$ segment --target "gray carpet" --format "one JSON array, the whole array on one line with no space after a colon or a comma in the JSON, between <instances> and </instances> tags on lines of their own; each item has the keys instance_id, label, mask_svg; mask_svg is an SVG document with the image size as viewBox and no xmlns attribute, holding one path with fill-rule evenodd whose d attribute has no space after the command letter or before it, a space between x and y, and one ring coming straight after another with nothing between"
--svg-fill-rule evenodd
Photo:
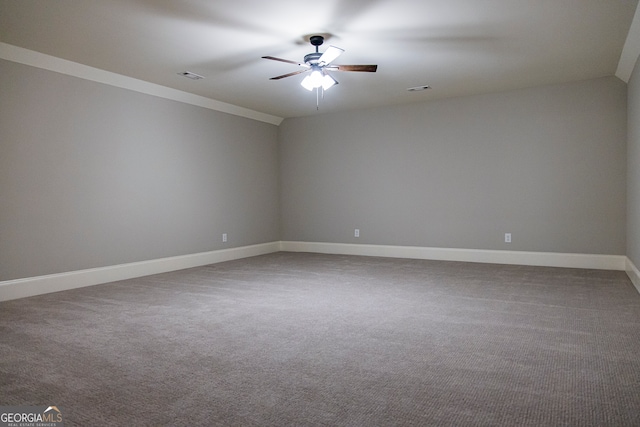
<instances>
[{"instance_id":1,"label":"gray carpet","mask_svg":"<svg viewBox=\"0 0 640 427\"><path fill-rule=\"evenodd\" d=\"M57 405L63 412L66 426L159 426L163 425L242 426L372 426L377 425L446 426L640 426L640 296L623 272L532 267L310 254L278 253L193 269L0 303L0 405Z\"/></svg>"}]
</instances>

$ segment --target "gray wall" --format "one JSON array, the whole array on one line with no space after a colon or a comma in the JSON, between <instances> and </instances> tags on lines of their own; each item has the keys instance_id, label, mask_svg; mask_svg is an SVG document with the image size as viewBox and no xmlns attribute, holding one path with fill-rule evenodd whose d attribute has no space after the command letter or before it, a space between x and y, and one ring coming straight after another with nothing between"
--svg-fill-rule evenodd
<instances>
[{"instance_id":1,"label":"gray wall","mask_svg":"<svg viewBox=\"0 0 640 427\"><path fill-rule=\"evenodd\" d=\"M615 76L587 81L409 105L288 119L280 126L281 224L283 240L483 249L496 249L625 255L626 186L626 85ZM504 243L504 232L513 233L513 243ZM353 238L354 227L361 230L361 238Z\"/></svg>"},{"instance_id":2,"label":"gray wall","mask_svg":"<svg viewBox=\"0 0 640 427\"><path fill-rule=\"evenodd\" d=\"M627 254L640 266L640 118L640 98L637 68L629 85L629 140L626 148L626 86L614 77L546 87L409 105L288 119L276 126L5 61L0 62L0 281L280 240L287 240L615 254ZM503 232L513 232L512 244L503 243ZM229 243L222 244L220 234L229 233ZM361 228L361 238L353 238L353 228Z\"/></svg>"},{"instance_id":3,"label":"gray wall","mask_svg":"<svg viewBox=\"0 0 640 427\"><path fill-rule=\"evenodd\" d=\"M277 132L276 126L1 60L0 61L0 281L213 250L279 240L278 169ZM220 242L223 231L230 235L227 245Z\"/></svg>"},{"instance_id":4,"label":"gray wall","mask_svg":"<svg viewBox=\"0 0 640 427\"><path fill-rule=\"evenodd\" d=\"M627 183L628 187L627 198L628 207L627 216L627 255L637 268L640 268L640 57L636 64L628 85L628 151L627 160L628 176Z\"/></svg>"}]
</instances>

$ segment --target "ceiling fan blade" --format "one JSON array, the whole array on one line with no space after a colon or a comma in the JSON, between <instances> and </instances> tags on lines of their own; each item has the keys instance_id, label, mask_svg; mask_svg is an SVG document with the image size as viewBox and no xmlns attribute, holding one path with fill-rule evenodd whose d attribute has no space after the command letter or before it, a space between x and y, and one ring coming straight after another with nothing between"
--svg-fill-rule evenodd
<instances>
[{"instance_id":1,"label":"ceiling fan blade","mask_svg":"<svg viewBox=\"0 0 640 427\"><path fill-rule=\"evenodd\" d=\"M367 72L377 72L377 65L335 65L326 68L337 71L346 71Z\"/></svg>"},{"instance_id":2,"label":"ceiling fan blade","mask_svg":"<svg viewBox=\"0 0 640 427\"><path fill-rule=\"evenodd\" d=\"M296 75L302 73L309 71L307 70L300 70L286 74L270 78L270 80L277 80L288 77Z\"/></svg>"},{"instance_id":3,"label":"ceiling fan blade","mask_svg":"<svg viewBox=\"0 0 640 427\"><path fill-rule=\"evenodd\" d=\"M344 51L343 49L333 46L329 46L327 49L318 60L319 65L320 64L328 64L330 63L341 55Z\"/></svg>"},{"instance_id":4,"label":"ceiling fan blade","mask_svg":"<svg viewBox=\"0 0 640 427\"><path fill-rule=\"evenodd\" d=\"M273 60L288 63L295 64L301 66L306 66L306 64L303 64L295 61L279 58L271 56L264 56L261 58L266 59Z\"/></svg>"}]
</instances>

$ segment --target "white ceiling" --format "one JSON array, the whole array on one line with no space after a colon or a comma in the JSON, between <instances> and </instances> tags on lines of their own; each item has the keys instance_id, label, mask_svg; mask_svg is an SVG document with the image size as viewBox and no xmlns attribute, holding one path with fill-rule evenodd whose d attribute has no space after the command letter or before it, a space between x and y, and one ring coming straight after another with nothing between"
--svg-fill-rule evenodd
<instances>
[{"instance_id":1,"label":"white ceiling","mask_svg":"<svg viewBox=\"0 0 640 427\"><path fill-rule=\"evenodd\" d=\"M0 0L0 41L9 44L284 118L357 108L406 103L457 96L498 91L614 75L639 0L325 0L316 2L289 0ZM328 32L334 36L319 50L331 43L346 50L335 64L379 64L377 73L337 72L333 75L341 84L327 91L316 112L316 94L305 90L299 84L304 74L272 82L269 78L297 70L296 65L261 59L264 54L299 61L314 48L302 41L303 35ZM195 81L176 75L184 70L206 76L204 80ZM429 91L407 92L407 88L426 84L433 86Z\"/></svg>"}]
</instances>

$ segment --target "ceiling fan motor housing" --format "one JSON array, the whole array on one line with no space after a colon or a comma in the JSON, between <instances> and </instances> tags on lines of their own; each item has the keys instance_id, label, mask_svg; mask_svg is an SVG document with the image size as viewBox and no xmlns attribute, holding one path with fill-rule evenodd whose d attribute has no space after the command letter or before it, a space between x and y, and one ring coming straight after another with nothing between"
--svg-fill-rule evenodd
<instances>
[{"instance_id":1,"label":"ceiling fan motor housing","mask_svg":"<svg viewBox=\"0 0 640 427\"><path fill-rule=\"evenodd\" d=\"M313 52L313 53L306 54L304 58L304 62L310 65L315 64L317 64L319 59L322 55L322 53L320 52Z\"/></svg>"}]
</instances>

